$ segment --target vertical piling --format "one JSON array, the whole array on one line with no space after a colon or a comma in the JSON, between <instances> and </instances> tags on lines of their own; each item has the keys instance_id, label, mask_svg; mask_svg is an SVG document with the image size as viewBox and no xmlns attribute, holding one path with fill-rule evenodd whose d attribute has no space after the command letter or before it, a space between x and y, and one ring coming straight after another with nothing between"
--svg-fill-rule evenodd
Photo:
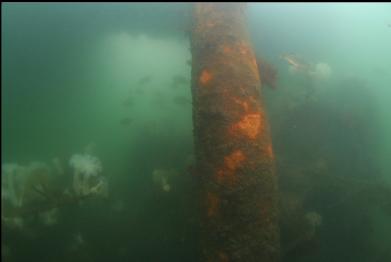
<instances>
[{"instance_id":1,"label":"vertical piling","mask_svg":"<svg viewBox=\"0 0 391 262\"><path fill-rule=\"evenodd\" d=\"M203 261L252 261L273 262L279 260L279 240L277 182L274 167L274 158L269 128L259 91L261 85L255 56L250 43L245 24L244 3L195 3L193 7L193 21L191 32L192 74L193 118L197 174L200 180L201 208L201 241Z\"/></svg>"}]
</instances>

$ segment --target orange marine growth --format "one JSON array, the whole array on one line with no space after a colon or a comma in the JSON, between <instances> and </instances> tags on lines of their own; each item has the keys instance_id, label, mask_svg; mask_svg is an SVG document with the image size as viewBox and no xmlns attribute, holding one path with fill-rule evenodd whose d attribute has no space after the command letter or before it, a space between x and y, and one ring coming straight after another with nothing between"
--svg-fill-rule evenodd
<instances>
[{"instance_id":1,"label":"orange marine growth","mask_svg":"<svg viewBox=\"0 0 391 262\"><path fill-rule=\"evenodd\" d=\"M216 172L216 179L219 183L223 183L227 185L234 185L237 180L236 174L235 173L237 169L241 166L243 162L246 158L242 151L240 150L236 150L224 158L224 166Z\"/></svg>"},{"instance_id":2,"label":"orange marine growth","mask_svg":"<svg viewBox=\"0 0 391 262\"><path fill-rule=\"evenodd\" d=\"M249 47L245 44L247 43L242 42L238 44L238 49L240 54L245 55L247 55L249 52Z\"/></svg>"},{"instance_id":3,"label":"orange marine growth","mask_svg":"<svg viewBox=\"0 0 391 262\"><path fill-rule=\"evenodd\" d=\"M255 78L256 76L257 81L260 81L260 77L261 73L264 74L263 70L261 70L260 71L259 66L255 57L252 57L251 60L252 63L251 68L253 70L254 74Z\"/></svg>"},{"instance_id":4,"label":"orange marine growth","mask_svg":"<svg viewBox=\"0 0 391 262\"><path fill-rule=\"evenodd\" d=\"M217 195L213 193L208 192L207 195L207 216L210 217L216 215L219 205L220 201Z\"/></svg>"},{"instance_id":5,"label":"orange marine growth","mask_svg":"<svg viewBox=\"0 0 391 262\"><path fill-rule=\"evenodd\" d=\"M233 49L229 46L224 46L223 48L223 52L226 54L232 53Z\"/></svg>"},{"instance_id":6,"label":"orange marine growth","mask_svg":"<svg viewBox=\"0 0 391 262\"><path fill-rule=\"evenodd\" d=\"M234 184L235 180L234 172L230 171L232 170L221 169L216 172L216 179L218 183L223 184L223 183Z\"/></svg>"},{"instance_id":7,"label":"orange marine growth","mask_svg":"<svg viewBox=\"0 0 391 262\"><path fill-rule=\"evenodd\" d=\"M229 155L224 158L225 167L229 169L230 170L236 170L242 163L245 159L245 157L242 151L240 150L236 150Z\"/></svg>"},{"instance_id":8,"label":"orange marine growth","mask_svg":"<svg viewBox=\"0 0 391 262\"><path fill-rule=\"evenodd\" d=\"M272 149L272 144L269 144L266 148L266 153L269 158L274 158L273 147Z\"/></svg>"},{"instance_id":9,"label":"orange marine growth","mask_svg":"<svg viewBox=\"0 0 391 262\"><path fill-rule=\"evenodd\" d=\"M233 125L231 130L234 131L240 130L239 131L246 136L251 139L255 139L257 136L259 132L262 125L260 113L253 113L245 115L239 122L238 122Z\"/></svg>"},{"instance_id":10,"label":"orange marine growth","mask_svg":"<svg viewBox=\"0 0 391 262\"><path fill-rule=\"evenodd\" d=\"M206 23L206 27L209 27L210 28L215 26L216 24L216 22L210 22L210 21Z\"/></svg>"},{"instance_id":11,"label":"orange marine growth","mask_svg":"<svg viewBox=\"0 0 391 262\"><path fill-rule=\"evenodd\" d=\"M240 105L245 112L247 112L249 109L249 105L247 101L241 101L240 99L234 98L233 97L234 102Z\"/></svg>"},{"instance_id":12,"label":"orange marine growth","mask_svg":"<svg viewBox=\"0 0 391 262\"><path fill-rule=\"evenodd\" d=\"M212 78L212 74L205 69L204 69L201 74L200 79L199 79L201 84L204 85L206 85Z\"/></svg>"},{"instance_id":13,"label":"orange marine growth","mask_svg":"<svg viewBox=\"0 0 391 262\"><path fill-rule=\"evenodd\" d=\"M229 260L228 256L223 252L221 251L218 252L218 256L219 260L217 261L224 262L228 262Z\"/></svg>"}]
</instances>

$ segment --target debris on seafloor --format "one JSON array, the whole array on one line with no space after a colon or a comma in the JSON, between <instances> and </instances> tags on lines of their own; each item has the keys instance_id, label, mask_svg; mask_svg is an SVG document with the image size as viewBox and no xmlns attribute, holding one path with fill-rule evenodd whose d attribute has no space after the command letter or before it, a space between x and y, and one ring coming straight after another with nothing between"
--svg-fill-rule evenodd
<instances>
[{"instance_id":1,"label":"debris on seafloor","mask_svg":"<svg viewBox=\"0 0 391 262\"><path fill-rule=\"evenodd\" d=\"M3 178L2 185L2 222L7 226L21 229L32 224L29 215L34 215L44 226L51 226L57 223L59 212L58 208L67 205L76 204L83 199L92 196L106 196L108 192L106 179L98 174L102 168L99 159L88 154L76 154L71 157L70 164L74 169L73 180L72 178L73 188L72 193L68 187L62 185L61 181L64 171L60 161L56 158L53 162L53 166L40 162L32 162L28 165L8 164L2 164L2 174Z\"/></svg>"},{"instance_id":2,"label":"debris on seafloor","mask_svg":"<svg viewBox=\"0 0 391 262\"><path fill-rule=\"evenodd\" d=\"M272 65L265 60L259 57L257 57L257 61L258 69L260 75L261 83L275 90L277 86L276 81L277 83L277 69Z\"/></svg>"}]
</instances>

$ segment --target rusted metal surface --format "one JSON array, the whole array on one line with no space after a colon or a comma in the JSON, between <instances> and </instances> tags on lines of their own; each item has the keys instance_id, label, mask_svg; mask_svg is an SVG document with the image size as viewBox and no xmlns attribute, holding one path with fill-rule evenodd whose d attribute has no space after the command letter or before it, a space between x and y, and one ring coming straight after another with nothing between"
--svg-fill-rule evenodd
<instances>
[{"instance_id":1,"label":"rusted metal surface","mask_svg":"<svg viewBox=\"0 0 391 262\"><path fill-rule=\"evenodd\" d=\"M201 206L201 241L203 261L259 261L266 262L279 260L279 242L277 184L274 168L274 158L270 133L260 94L260 79L255 56L250 43L245 26L244 4L227 3L195 3L193 13L193 23L191 31L193 116L197 174L200 180Z\"/></svg>"}]
</instances>

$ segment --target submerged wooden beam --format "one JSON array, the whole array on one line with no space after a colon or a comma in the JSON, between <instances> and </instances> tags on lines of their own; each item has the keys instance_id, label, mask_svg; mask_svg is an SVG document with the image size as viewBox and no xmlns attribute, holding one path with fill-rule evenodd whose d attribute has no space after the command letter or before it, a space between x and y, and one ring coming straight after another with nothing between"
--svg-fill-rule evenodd
<instances>
[{"instance_id":1,"label":"submerged wooden beam","mask_svg":"<svg viewBox=\"0 0 391 262\"><path fill-rule=\"evenodd\" d=\"M193 115L196 162L201 192L201 241L203 261L258 261L267 262L279 260L279 241L277 183L274 167L274 158L270 133L260 94L260 79L254 53L246 30L243 4L223 3L195 3L193 9L193 23L191 33Z\"/></svg>"}]
</instances>

